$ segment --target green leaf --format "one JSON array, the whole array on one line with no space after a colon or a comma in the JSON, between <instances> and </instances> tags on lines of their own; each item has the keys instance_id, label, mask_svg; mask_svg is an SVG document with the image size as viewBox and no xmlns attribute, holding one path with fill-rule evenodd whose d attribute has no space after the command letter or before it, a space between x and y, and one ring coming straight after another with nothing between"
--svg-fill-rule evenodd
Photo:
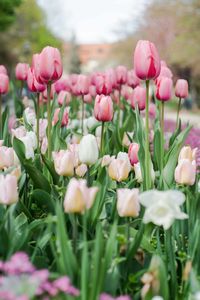
<instances>
[{"instance_id":1,"label":"green leaf","mask_svg":"<svg viewBox=\"0 0 200 300\"><path fill-rule=\"evenodd\" d=\"M32 202L35 202L40 209L41 207L41 210L47 213L55 213L55 210L51 196L45 191L40 189L35 189L37 190L34 190L31 196Z\"/></svg>"},{"instance_id":2,"label":"green leaf","mask_svg":"<svg viewBox=\"0 0 200 300\"><path fill-rule=\"evenodd\" d=\"M48 159L45 155L42 155L42 159L44 163L48 169L52 177L53 181L54 184L57 185L59 181L59 177L60 178L58 174L56 173L53 162Z\"/></svg>"}]
</instances>

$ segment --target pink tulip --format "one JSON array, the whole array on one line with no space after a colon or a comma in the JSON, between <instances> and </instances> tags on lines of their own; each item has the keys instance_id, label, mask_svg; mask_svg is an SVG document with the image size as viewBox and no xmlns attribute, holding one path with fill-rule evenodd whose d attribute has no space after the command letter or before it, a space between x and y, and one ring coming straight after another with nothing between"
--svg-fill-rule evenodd
<instances>
[{"instance_id":1,"label":"pink tulip","mask_svg":"<svg viewBox=\"0 0 200 300\"><path fill-rule=\"evenodd\" d=\"M144 40L140 40L137 44L135 49L134 56L134 67L137 78L138 77L143 80L146 80L155 79L159 76L160 72L161 66L159 55L157 50L154 44L149 41Z\"/></svg>"},{"instance_id":2,"label":"pink tulip","mask_svg":"<svg viewBox=\"0 0 200 300\"><path fill-rule=\"evenodd\" d=\"M3 74L7 75L7 70L5 66L4 65L0 65L0 73Z\"/></svg>"},{"instance_id":3,"label":"pink tulip","mask_svg":"<svg viewBox=\"0 0 200 300\"><path fill-rule=\"evenodd\" d=\"M85 95L89 93L89 88L90 84L89 77L85 75L80 74L77 79L76 87L78 95Z\"/></svg>"},{"instance_id":4,"label":"pink tulip","mask_svg":"<svg viewBox=\"0 0 200 300\"><path fill-rule=\"evenodd\" d=\"M71 85L75 85L77 82L79 74L70 74L70 81Z\"/></svg>"},{"instance_id":5,"label":"pink tulip","mask_svg":"<svg viewBox=\"0 0 200 300\"><path fill-rule=\"evenodd\" d=\"M138 109L140 110L144 110L146 105L146 90L145 88L141 86L137 86L133 91L133 92L130 97L131 105L134 110L136 106L136 104L138 105Z\"/></svg>"},{"instance_id":6,"label":"pink tulip","mask_svg":"<svg viewBox=\"0 0 200 300\"><path fill-rule=\"evenodd\" d=\"M171 99L172 95L172 91L173 83L171 78L165 77L160 77L157 82L156 89L156 98L161 101L167 101Z\"/></svg>"},{"instance_id":7,"label":"pink tulip","mask_svg":"<svg viewBox=\"0 0 200 300\"><path fill-rule=\"evenodd\" d=\"M133 93L133 90L130 86L124 85L121 87L121 95L124 99L129 100L132 93Z\"/></svg>"},{"instance_id":8,"label":"pink tulip","mask_svg":"<svg viewBox=\"0 0 200 300\"><path fill-rule=\"evenodd\" d=\"M27 80L29 65L25 63L18 63L16 66L15 70L15 74L16 78L17 79L21 81L23 81Z\"/></svg>"},{"instance_id":9,"label":"pink tulip","mask_svg":"<svg viewBox=\"0 0 200 300\"><path fill-rule=\"evenodd\" d=\"M85 95L84 95L83 99L84 103L92 103L93 99L91 95L89 94Z\"/></svg>"},{"instance_id":10,"label":"pink tulip","mask_svg":"<svg viewBox=\"0 0 200 300\"><path fill-rule=\"evenodd\" d=\"M1 146L0 149L0 170L7 168L8 168L14 165L14 152L13 148L5 147L6 146Z\"/></svg>"},{"instance_id":11,"label":"pink tulip","mask_svg":"<svg viewBox=\"0 0 200 300\"><path fill-rule=\"evenodd\" d=\"M68 92L63 90L59 92L57 100L59 105L61 105L61 107L64 103L64 101L66 105L70 105L69 104L71 100L71 94Z\"/></svg>"},{"instance_id":12,"label":"pink tulip","mask_svg":"<svg viewBox=\"0 0 200 300\"><path fill-rule=\"evenodd\" d=\"M108 173L109 177L118 182L120 182L127 179L129 175L130 169L130 162L129 162L126 160L118 158L114 159L113 158L108 168Z\"/></svg>"},{"instance_id":13,"label":"pink tulip","mask_svg":"<svg viewBox=\"0 0 200 300\"><path fill-rule=\"evenodd\" d=\"M35 77L34 70L30 70L32 69L30 67L28 70L27 80L27 84L28 88L31 92L35 92L39 93L44 91L46 88L47 87L43 84L38 83Z\"/></svg>"},{"instance_id":14,"label":"pink tulip","mask_svg":"<svg viewBox=\"0 0 200 300\"><path fill-rule=\"evenodd\" d=\"M89 94L93 97L95 98L97 94L96 91L96 86L94 85L90 85L89 88Z\"/></svg>"},{"instance_id":15,"label":"pink tulip","mask_svg":"<svg viewBox=\"0 0 200 300\"><path fill-rule=\"evenodd\" d=\"M116 72L115 70L111 68L111 69L106 70L105 74L110 78L112 85L113 90L115 88L117 88L117 77Z\"/></svg>"},{"instance_id":16,"label":"pink tulip","mask_svg":"<svg viewBox=\"0 0 200 300\"><path fill-rule=\"evenodd\" d=\"M82 164L78 166L75 170L76 175L80 177L84 177L84 176L88 170L88 168L86 164Z\"/></svg>"},{"instance_id":17,"label":"pink tulip","mask_svg":"<svg viewBox=\"0 0 200 300\"><path fill-rule=\"evenodd\" d=\"M140 80L136 75L134 70L130 70L129 72L128 70L127 79L127 85L128 85L133 88L137 87L140 83Z\"/></svg>"},{"instance_id":18,"label":"pink tulip","mask_svg":"<svg viewBox=\"0 0 200 300\"><path fill-rule=\"evenodd\" d=\"M70 77L68 76L66 77L62 77L57 81L55 83L55 89L56 93L58 93L59 95L60 91L66 91L71 92L71 86Z\"/></svg>"},{"instance_id":19,"label":"pink tulip","mask_svg":"<svg viewBox=\"0 0 200 300\"><path fill-rule=\"evenodd\" d=\"M149 108L149 114L150 118L154 119L156 115L156 105L154 103L150 103Z\"/></svg>"},{"instance_id":20,"label":"pink tulip","mask_svg":"<svg viewBox=\"0 0 200 300\"><path fill-rule=\"evenodd\" d=\"M110 96L98 95L97 95L95 100L94 111L95 118L99 121L105 122L110 121L112 120L113 116L113 104L112 100Z\"/></svg>"},{"instance_id":21,"label":"pink tulip","mask_svg":"<svg viewBox=\"0 0 200 300\"><path fill-rule=\"evenodd\" d=\"M69 115L69 109L67 108L65 108L63 114L61 124L62 127L67 126L69 118L68 113ZM59 118L60 108L57 108L54 113L53 121L53 125L56 125L59 120Z\"/></svg>"},{"instance_id":22,"label":"pink tulip","mask_svg":"<svg viewBox=\"0 0 200 300\"><path fill-rule=\"evenodd\" d=\"M116 70L116 82L121 85L121 84L125 84L127 81L127 74L128 72L126 67L121 65L117 67Z\"/></svg>"},{"instance_id":23,"label":"pink tulip","mask_svg":"<svg viewBox=\"0 0 200 300\"><path fill-rule=\"evenodd\" d=\"M10 205L17 202L18 200L17 180L16 176L14 176L9 174L7 175L0 175L0 203L6 205Z\"/></svg>"},{"instance_id":24,"label":"pink tulip","mask_svg":"<svg viewBox=\"0 0 200 300\"><path fill-rule=\"evenodd\" d=\"M134 164L138 163L139 159L138 158L139 144L135 143L131 143L128 150L128 154L131 165L134 166Z\"/></svg>"},{"instance_id":25,"label":"pink tulip","mask_svg":"<svg viewBox=\"0 0 200 300\"><path fill-rule=\"evenodd\" d=\"M8 76L2 73L0 73L0 94L6 94L8 92L9 86L9 80Z\"/></svg>"},{"instance_id":26,"label":"pink tulip","mask_svg":"<svg viewBox=\"0 0 200 300\"><path fill-rule=\"evenodd\" d=\"M117 210L120 217L137 217L139 214L140 209L139 196L139 189L134 188L136 189L120 188L122 189L117 189Z\"/></svg>"},{"instance_id":27,"label":"pink tulip","mask_svg":"<svg viewBox=\"0 0 200 300\"><path fill-rule=\"evenodd\" d=\"M68 150L61 150L58 152L53 152L52 154L54 162L54 166L57 173L58 174L64 176L73 176L74 174L74 169L75 167L74 162L74 158L73 153Z\"/></svg>"},{"instance_id":28,"label":"pink tulip","mask_svg":"<svg viewBox=\"0 0 200 300\"><path fill-rule=\"evenodd\" d=\"M192 162L188 159L182 159L178 161L178 164L175 170L175 175L174 173L175 179L175 181L179 184L189 185L193 185L195 183L196 175L196 163L194 159Z\"/></svg>"},{"instance_id":29,"label":"pink tulip","mask_svg":"<svg viewBox=\"0 0 200 300\"><path fill-rule=\"evenodd\" d=\"M176 97L183 98L187 98L188 96L188 84L187 80L182 79L178 79L176 83L175 89L175 93Z\"/></svg>"},{"instance_id":30,"label":"pink tulip","mask_svg":"<svg viewBox=\"0 0 200 300\"><path fill-rule=\"evenodd\" d=\"M48 46L44 48L43 48L42 52L39 55L36 60L37 67L35 67L35 69L36 79L41 83L55 82L56 81L62 76L63 69L62 64L61 57L60 53L58 49L53 47Z\"/></svg>"},{"instance_id":31,"label":"pink tulip","mask_svg":"<svg viewBox=\"0 0 200 300\"><path fill-rule=\"evenodd\" d=\"M97 74L94 79L94 81L96 88L96 92L99 96L101 94L105 95L109 95L111 93L112 89L112 82L110 76L109 77L106 73L104 74Z\"/></svg>"}]
</instances>

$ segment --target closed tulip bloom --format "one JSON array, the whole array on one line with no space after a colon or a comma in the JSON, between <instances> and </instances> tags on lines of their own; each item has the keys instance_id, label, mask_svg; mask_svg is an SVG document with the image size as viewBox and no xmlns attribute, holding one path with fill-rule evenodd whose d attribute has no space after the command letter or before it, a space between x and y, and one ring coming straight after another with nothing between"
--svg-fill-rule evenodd
<instances>
[{"instance_id":1,"label":"closed tulip bloom","mask_svg":"<svg viewBox=\"0 0 200 300\"><path fill-rule=\"evenodd\" d=\"M54 162L54 166L57 173L58 174L62 176L73 176L74 174L74 158L73 153L68 150L61 150L57 152L53 152L52 154Z\"/></svg>"},{"instance_id":2,"label":"closed tulip bloom","mask_svg":"<svg viewBox=\"0 0 200 300\"><path fill-rule=\"evenodd\" d=\"M64 211L67 213L84 213L86 209L87 210L91 208L94 202L98 189L97 187L93 187L89 188L87 187L86 180L80 179L82 180L78 180L74 178L72 178L69 183L67 189L64 201Z\"/></svg>"},{"instance_id":3,"label":"closed tulip bloom","mask_svg":"<svg viewBox=\"0 0 200 300\"><path fill-rule=\"evenodd\" d=\"M112 160L108 168L108 173L109 177L118 182L120 182L127 179L129 175L130 169L129 163L125 160L118 158Z\"/></svg>"},{"instance_id":4,"label":"closed tulip bloom","mask_svg":"<svg viewBox=\"0 0 200 300\"><path fill-rule=\"evenodd\" d=\"M133 92L130 96L131 105L134 110L137 104L138 105L138 109L140 110L144 110L146 105L146 90L145 88L141 86L137 86L133 91Z\"/></svg>"},{"instance_id":5,"label":"closed tulip bloom","mask_svg":"<svg viewBox=\"0 0 200 300\"><path fill-rule=\"evenodd\" d=\"M127 85L128 85L133 88L135 88L140 84L140 80L136 75L134 70L130 70L129 72L128 70L127 77Z\"/></svg>"},{"instance_id":6,"label":"closed tulip bloom","mask_svg":"<svg viewBox=\"0 0 200 300\"><path fill-rule=\"evenodd\" d=\"M14 153L14 149L10 147L2 146L0 148L0 170L7 168L8 168L14 165L14 157L15 159Z\"/></svg>"},{"instance_id":7,"label":"closed tulip bloom","mask_svg":"<svg viewBox=\"0 0 200 300\"><path fill-rule=\"evenodd\" d=\"M88 169L88 168L86 164L82 164L78 166L75 170L76 175L80 177L84 177L84 176L86 173Z\"/></svg>"},{"instance_id":8,"label":"closed tulip bloom","mask_svg":"<svg viewBox=\"0 0 200 300\"><path fill-rule=\"evenodd\" d=\"M18 195L17 180L16 176L15 176L8 174L6 175L0 175L0 203L6 205L10 205L17 202L18 200Z\"/></svg>"},{"instance_id":9,"label":"closed tulip bloom","mask_svg":"<svg viewBox=\"0 0 200 300\"><path fill-rule=\"evenodd\" d=\"M84 103L89 103L87 104L92 103L93 99L91 95L89 94L85 95L84 95L83 99Z\"/></svg>"},{"instance_id":10,"label":"closed tulip bloom","mask_svg":"<svg viewBox=\"0 0 200 300\"><path fill-rule=\"evenodd\" d=\"M106 122L111 121L113 117L113 104L112 100L110 96L98 95L97 94L95 101L94 110L94 114L95 118L99 121Z\"/></svg>"},{"instance_id":11,"label":"closed tulip bloom","mask_svg":"<svg viewBox=\"0 0 200 300\"><path fill-rule=\"evenodd\" d=\"M71 84L70 77L68 76L62 76L59 80L55 82L55 90L57 94L58 92L58 94L62 91L72 92L71 91Z\"/></svg>"},{"instance_id":12,"label":"closed tulip bloom","mask_svg":"<svg viewBox=\"0 0 200 300\"><path fill-rule=\"evenodd\" d=\"M95 136L91 134L89 134L82 137L78 150L79 158L79 159L81 163L85 163L86 165L90 165L95 164L98 159L99 153L97 141Z\"/></svg>"},{"instance_id":13,"label":"closed tulip bloom","mask_svg":"<svg viewBox=\"0 0 200 300\"><path fill-rule=\"evenodd\" d=\"M192 162L188 159L182 159L180 160L179 161L177 167L176 166L174 177L175 175L175 181L179 184L188 185L192 186L195 182L196 176L196 163L194 159Z\"/></svg>"},{"instance_id":14,"label":"closed tulip bloom","mask_svg":"<svg viewBox=\"0 0 200 300\"><path fill-rule=\"evenodd\" d=\"M124 188L122 189L118 189L117 192L117 210L120 217L137 217L139 214L140 209L139 198L139 189L132 189Z\"/></svg>"},{"instance_id":15,"label":"closed tulip bloom","mask_svg":"<svg viewBox=\"0 0 200 300\"><path fill-rule=\"evenodd\" d=\"M68 124L69 118L69 109L67 108L65 108L62 116L61 126L64 127L65 125L65 128ZM53 121L53 125L56 125L59 120L60 108L57 108L54 113Z\"/></svg>"},{"instance_id":16,"label":"closed tulip bloom","mask_svg":"<svg viewBox=\"0 0 200 300\"><path fill-rule=\"evenodd\" d=\"M63 70L60 52L59 51L58 49L53 47L48 46L44 48L43 49L39 56L38 60L37 65L38 63L37 75L36 77L39 82L43 83L54 82L58 80L62 75Z\"/></svg>"},{"instance_id":17,"label":"closed tulip bloom","mask_svg":"<svg viewBox=\"0 0 200 300\"><path fill-rule=\"evenodd\" d=\"M116 71L115 70L111 68L111 69L106 70L106 72L105 72L108 77L109 75L112 85L113 90L115 88L117 88L117 80Z\"/></svg>"},{"instance_id":18,"label":"closed tulip bloom","mask_svg":"<svg viewBox=\"0 0 200 300\"><path fill-rule=\"evenodd\" d=\"M0 74L4 74L7 75L7 70L5 66L4 65L0 65Z\"/></svg>"},{"instance_id":19,"label":"closed tulip bloom","mask_svg":"<svg viewBox=\"0 0 200 300\"><path fill-rule=\"evenodd\" d=\"M38 80L37 82L33 69L32 71L30 67L28 70L27 80L27 84L28 88L31 92L39 92L37 93L43 92L46 88L47 87L43 84L38 83Z\"/></svg>"},{"instance_id":20,"label":"closed tulip bloom","mask_svg":"<svg viewBox=\"0 0 200 300\"><path fill-rule=\"evenodd\" d=\"M191 149L191 147L189 146L184 146L181 150L179 154L179 158L178 159L179 161L183 159L188 159L192 162L194 160L196 160L196 156L198 148Z\"/></svg>"},{"instance_id":21,"label":"closed tulip bloom","mask_svg":"<svg viewBox=\"0 0 200 300\"><path fill-rule=\"evenodd\" d=\"M124 66L121 65L117 67L116 70L116 80L117 84L124 84L128 81L127 80L128 71L127 68Z\"/></svg>"},{"instance_id":22,"label":"closed tulip bloom","mask_svg":"<svg viewBox=\"0 0 200 300\"><path fill-rule=\"evenodd\" d=\"M2 73L0 73L0 94L6 94L8 92L9 86L9 80L8 76Z\"/></svg>"},{"instance_id":23,"label":"closed tulip bloom","mask_svg":"<svg viewBox=\"0 0 200 300\"><path fill-rule=\"evenodd\" d=\"M160 58L157 50L154 44L149 41L145 40L139 40L137 44L135 49L134 56L134 69L137 77L138 77L143 80L146 80L155 79L159 76L161 67Z\"/></svg>"},{"instance_id":24,"label":"closed tulip bloom","mask_svg":"<svg viewBox=\"0 0 200 300\"><path fill-rule=\"evenodd\" d=\"M135 143L131 143L129 147L128 154L131 165L134 166L134 164L138 163L139 159L138 161L138 158L139 144Z\"/></svg>"},{"instance_id":25,"label":"closed tulip bloom","mask_svg":"<svg viewBox=\"0 0 200 300\"><path fill-rule=\"evenodd\" d=\"M63 90L59 92L57 100L59 105L61 105L61 106L65 103L66 105L70 105L69 104L71 100L71 94L68 92Z\"/></svg>"},{"instance_id":26,"label":"closed tulip bloom","mask_svg":"<svg viewBox=\"0 0 200 300\"><path fill-rule=\"evenodd\" d=\"M97 74L94 79L94 83L96 87L96 93L99 95L103 94L104 95L109 95L112 91L112 83L111 78L108 74L104 73L106 74L101 73L103 74Z\"/></svg>"},{"instance_id":27,"label":"closed tulip bloom","mask_svg":"<svg viewBox=\"0 0 200 300\"><path fill-rule=\"evenodd\" d=\"M171 99L172 95L172 91L173 83L171 78L165 77L160 77L158 81L156 87L156 98L161 101L167 101Z\"/></svg>"},{"instance_id":28,"label":"closed tulip bloom","mask_svg":"<svg viewBox=\"0 0 200 300\"><path fill-rule=\"evenodd\" d=\"M87 95L89 92L90 81L88 76L80 74L77 79L76 86L76 90L78 95Z\"/></svg>"},{"instance_id":29,"label":"closed tulip bloom","mask_svg":"<svg viewBox=\"0 0 200 300\"><path fill-rule=\"evenodd\" d=\"M21 81L23 81L27 80L29 65L25 63L18 63L16 66L15 70L15 74L16 78L17 79Z\"/></svg>"},{"instance_id":30,"label":"closed tulip bloom","mask_svg":"<svg viewBox=\"0 0 200 300\"><path fill-rule=\"evenodd\" d=\"M175 93L176 97L183 98L187 98L188 96L188 84L187 80L182 79L178 79L176 83L175 89Z\"/></svg>"}]
</instances>

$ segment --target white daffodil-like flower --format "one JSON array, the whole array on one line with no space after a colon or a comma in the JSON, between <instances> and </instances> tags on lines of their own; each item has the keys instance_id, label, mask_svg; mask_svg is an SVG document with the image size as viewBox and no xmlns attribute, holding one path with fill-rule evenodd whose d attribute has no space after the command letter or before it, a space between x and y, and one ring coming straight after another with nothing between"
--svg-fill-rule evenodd
<instances>
[{"instance_id":1,"label":"white daffodil-like flower","mask_svg":"<svg viewBox=\"0 0 200 300\"><path fill-rule=\"evenodd\" d=\"M159 226L163 226L166 231L171 226L175 219L185 219L189 216L183 212L181 212L180 207L185 201L185 196L182 192L174 190L162 191L155 190L151 190L140 194L139 196L139 200L142 205L146 207L144 216L143 221L145 223L153 222L152 223Z\"/></svg>"}]
</instances>

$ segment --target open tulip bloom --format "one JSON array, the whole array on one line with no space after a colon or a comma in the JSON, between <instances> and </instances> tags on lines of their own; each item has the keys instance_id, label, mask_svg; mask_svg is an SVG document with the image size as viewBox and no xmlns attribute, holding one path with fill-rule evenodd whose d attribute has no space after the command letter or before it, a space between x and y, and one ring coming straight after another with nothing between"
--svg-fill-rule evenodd
<instances>
[{"instance_id":1,"label":"open tulip bloom","mask_svg":"<svg viewBox=\"0 0 200 300\"><path fill-rule=\"evenodd\" d=\"M33 55L32 63L18 63L15 72L17 84L11 84L12 89L9 94L9 76L5 67L0 64L0 300L53 299L102 300L158 300L197 299L200 292L200 259L199 255L200 243L199 199L200 179L199 175L200 157L199 140L200 130L188 124L181 127L179 115L182 99L188 96L188 82L183 79L178 79L175 89L175 95L178 99L177 108L177 122L167 121L165 105L173 96L174 78L169 66L160 59L156 45L149 41L142 40L137 43L133 56L133 65L128 69L122 65L106 70L89 74L65 74L63 67L60 51L56 48L48 46ZM26 85L31 96L22 98L22 89ZM13 107L15 113L10 115L9 107Z\"/></svg>"}]
</instances>

